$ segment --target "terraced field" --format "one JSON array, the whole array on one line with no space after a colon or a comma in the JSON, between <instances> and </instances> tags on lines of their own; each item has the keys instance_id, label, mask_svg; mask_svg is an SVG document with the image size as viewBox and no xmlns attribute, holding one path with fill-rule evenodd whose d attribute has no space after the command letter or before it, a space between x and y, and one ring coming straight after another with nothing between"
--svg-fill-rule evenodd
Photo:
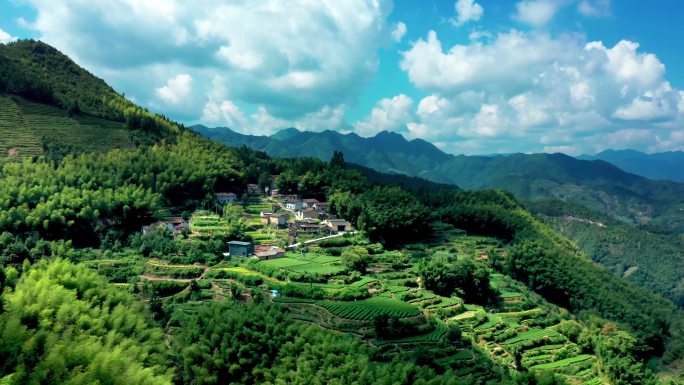
<instances>
[{"instance_id":1,"label":"terraced field","mask_svg":"<svg viewBox=\"0 0 684 385\"><path fill-rule=\"evenodd\" d=\"M26 126L41 143L64 146L83 152L90 152L105 151L117 148L131 148L132 146L123 123L87 116L82 116L70 118L65 111L58 108L25 100L17 99L17 104Z\"/></svg>"},{"instance_id":2,"label":"terraced field","mask_svg":"<svg viewBox=\"0 0 684 385\"><path fill-rule=\"evenodd\" d=\"M471 336L475 342L489 352L491 358L505 365L514 365L515 351L520 354L520 364L529 370L551 370L568 378L571 383L583 383L597 378L597 371L594 364L596 360L593 355L581 354L580 348L551 327L527 327L528 321L537 319L541 320L549 316L546 310L537 308L524 311L493 314L489 314L482 308L466 304L467 311L452 318L453 322L457 322L467 335Z\"/></svg>"},{"instance_id":3,"label":"terraced field","mask_svg":"<svg viewBox=\"0 0 684 385\"><path fill-rule=\"evenodd\" d=\"M382 297L372 297L363 301L344 302L322 301L317 302L317 305L321 306L336 316L341 318L362 321L368 321L372 320L379 315L383 314L400 318L413 317L419 315L418 310L415 306L399 301Z\"/></svg>"},{"instance_id":4,"label":"terraced field","mask_svg":"<svg viewBox=\"0 0 684 385\"><path fill-rule=\"evenodd\" d=\"M9 158L24 158L34 156L42 155L42 147L40 137L38 136L26 126L20 109L12 99L6 96L0 95L0 159Z\"/></svg>"}]
</instances>

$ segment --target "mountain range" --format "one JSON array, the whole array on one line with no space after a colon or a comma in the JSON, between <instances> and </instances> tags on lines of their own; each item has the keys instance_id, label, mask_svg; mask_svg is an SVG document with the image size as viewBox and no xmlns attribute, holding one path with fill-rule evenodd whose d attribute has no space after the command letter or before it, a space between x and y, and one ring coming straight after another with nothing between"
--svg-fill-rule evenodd
<instances>
[{"instance_id":1,"label":"mountain range","mask_svg":"<svg viewBox=\"0 0 684 385\"><path fill-rule=\"evenodd\" d=\"M342 151L347 161L387 173L395 173L424 178L439 183L455 184L466 189L498 188L508 190L522 200L556 199L584 206L626 222L679 231L684 230L684 219L680 210L684 205L684 185L673 181L648 179L652 174L639 175L625 171L607 160L640 158L642 164L669 163L670 176L677 173L676 158L682 153L671 153L658 156L630 151L631 157L626 156L626 152L604 152L591 159L587 156L576 158L562 154L517 154L489 156L448 155L432 144L421 139L407 140L400 134L384 131L371 138L363 138L354 133L344 134L335 131L305 132L292 128L285 129L271 136L258 136L244 135L224 127L213 128L197 125L190 128L214 140L233 146L247 146L280 157L293 157L308 156L326 160L336 151ZM653 164L649 169L664 169Z\"/></svg>"},{"instance_id":2,"label":"mountain range","mask_svg":"<svg viewBox=\"0 0 684 385\"><path fill-rule=\"evenodd\" d=\"M648 154L633 150L607 150L594 155L581 155L577 159L590 160L603 160L613 164L625 171L651 179L660 180L668 180L680 182L684 182L684 152L680 151L671 151L659 153Z\"/></svg>"}]
</instances>

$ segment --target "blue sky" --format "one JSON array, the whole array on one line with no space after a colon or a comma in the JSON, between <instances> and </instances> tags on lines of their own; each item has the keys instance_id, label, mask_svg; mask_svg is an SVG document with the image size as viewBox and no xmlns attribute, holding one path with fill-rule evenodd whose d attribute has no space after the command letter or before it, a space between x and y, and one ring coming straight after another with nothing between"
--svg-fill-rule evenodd
<instances>
[{"instance_id":1,"label":"blue sky","mask_svg":"<svg viewBox=\"0 0 684 385\"><path fill-rule=\"evenodd\" d=\"M50 43L139 104L188 124L201 123L213 126L226 126L243 133L270 134L288 126L317 131L329 129L369 136L383 130L396 131L410 138L427 139L449 153L545 152L592 153L609 148L633 148L649 152L684 149L684 55L677 42L684 33L684 5L678 2L623 0L531 0L509 1L471 0L289 0L208 0L192 3L180 0L0 0L0 43L19 38L37 38Z\"/></svg>"}]
</instances>

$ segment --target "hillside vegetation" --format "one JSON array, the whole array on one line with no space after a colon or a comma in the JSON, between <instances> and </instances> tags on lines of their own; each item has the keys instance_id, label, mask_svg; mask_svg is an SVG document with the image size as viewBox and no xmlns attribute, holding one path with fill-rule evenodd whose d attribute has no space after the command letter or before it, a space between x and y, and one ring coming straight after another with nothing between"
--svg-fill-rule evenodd
<instances>
[{"instance_id":1,"label":"hillside vegetation","mask_svg":"<svg viewBox=\"0 0 684 385\"><path fill-rule=\"evenodd\" d=\"M684 269L683 238L677 235L653 233L644 228L638 228L613 220L606 216L581 207L569 205L558 201L541 201L527 206L531 211L538 215L554 229L575 242L582 250L595 261L607 267L616 274L665 296L680 306L684 306L684 277L681 273Z\"/></svg>"},{"instance_id":2,"label":"hillside vegetation","mask_svg":"<svg viewBox=\"0 0 684 385\"><path fill-rule=\"evenodd\" d=\"M0 286L0 384L76 383L141 384L295 383L424 384L666 384L681 380L679 363L684 356L684 316L673 303L593 263L576 245L528 212L511 194L496 190L464 191L426 182L411 190L400 186L412 181L348 167L342 154L336 152L329 162L313 158L280 159L243 147L227 148L106 93L79 115L62 102L80 94L71 88L80 71L41 73L44 64L69 68L69 59L37 42L21 42L2 47L3 55L26 74L22 88L5 82L7 97L20 112L39 109L73 129L88 130L88 122L122 123L132 145L109 150L63 151L60 155L7 161L0 165ZM267 185L274 181L280 192L329 201L329 214L348 219L356 232L293 248L274 260L225 256L227 240L242 240L269 247L286 246L291 231L262 223L259 212L270 209L284 211L283 200L245 192L248 184ZM163 224L140 229L161 219L189 220L189 227L173 233ZM240 196L236 203L222 207L214 200L216 192L232 192ZM47 123L23 119L28 129L48 131ZM118 129L110 127L114 141Z\"/></svg>"},{"instance_id":3,"label":"hillside vegetation","mask_svg":"<svg viewBox=\"0 0 684 385\"><path fill-rule=\"evenodd\" d=\"M243 135L226 128L210 128L203 126L193 126L192 128L214 140L233 146L245 145L258 150L264 151L273 156L310 156L326 160L336 151L342 151L348 161L383 172L416 176L440 183L454 184L467 189L495 188L507 190L522 200L555 199L585 206L613 217L621 221L676 232L684 232L684 218L680 211L684 204L684 185L668 181L653 181L624 171L604 161L579 160L563 154L518 154L494 156L455 156L444 153L432 144L418 139L407 142L400 134L381 132L374 137L364 138L352 133L346 135L331 131L317 133L286 129L269 137Z\"/></svg>"}]
</instances>

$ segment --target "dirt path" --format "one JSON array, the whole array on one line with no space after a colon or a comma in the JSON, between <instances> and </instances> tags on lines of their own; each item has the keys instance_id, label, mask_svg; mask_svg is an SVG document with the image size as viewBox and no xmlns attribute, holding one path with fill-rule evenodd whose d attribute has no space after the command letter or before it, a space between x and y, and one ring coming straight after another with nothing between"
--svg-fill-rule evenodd
<instances>
[{"instance_id":1,"label":"dirt path","mask_svg":"<svg viewBox=\"0 0 684 385\"><path fill-rule=\"evenodd\" d=\"M313 243L319 242L324 240L329 239L340 237L349 234L349 235L353 235L357 234L356 230L351 232L344 232L332 235L314 239L306 241L302 243L296 243L285 247L288 249L296 248L302 245L307 245Z\"/></svg>"}]
</instances>

